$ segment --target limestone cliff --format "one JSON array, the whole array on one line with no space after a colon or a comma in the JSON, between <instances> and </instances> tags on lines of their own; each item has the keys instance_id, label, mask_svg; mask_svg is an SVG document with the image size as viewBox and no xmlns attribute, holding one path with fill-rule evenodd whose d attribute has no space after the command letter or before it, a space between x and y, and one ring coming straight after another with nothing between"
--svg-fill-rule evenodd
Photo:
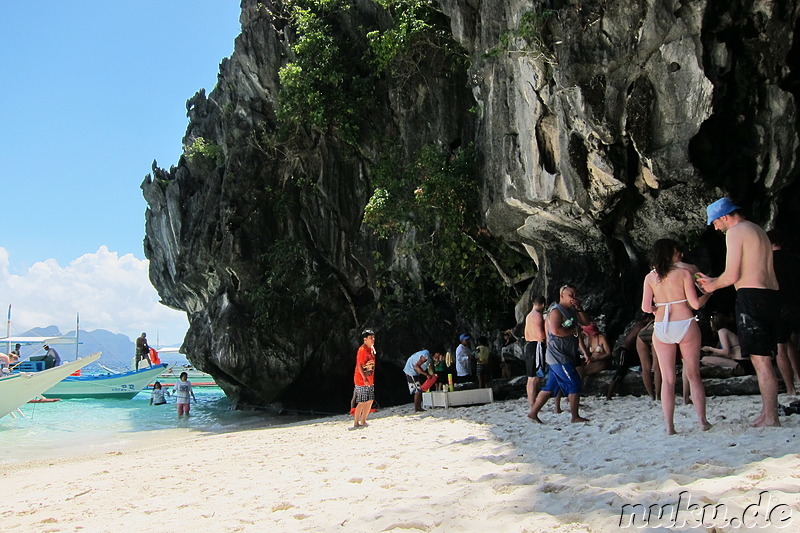
<instances>
[{"instance_id":1,"label":"limestone cliff","mask_svg":"<svg viewBox=\"0 0 800 533\"><path fill-rule=\"evenodd\" d=\"M331 2L303 17L291 8L320 4L309 0L262 2L242 0L241 32L231 57L222 61L217 86L207 95L202 90L186 103L190 122L184 141L185 155L168 171L155 165L142 186L147 203L145 248L152 280L166 305L187 311L191 325L183 346L194 364L214 375L228 394L243 407L273 402L339 411L348 402L358 332L366 326L379 329L378 391L381 404L407 401L400 366L409 353L435 341L450 341L464 328L488 333L521 319L530 291L553 297L554 288L567 281L575 282L593 314L606 314L609 329L619 331L638 305L645 253L654 240L669 233L687 241L705 270L719 269L719 238L705 228L704 205L727 191L742 202L753 219L765 225L793 228L797 211L796 2L614 1L441 0L432 4L411 0ZM363 220L375 204L388 211L432 198L440 174L459 216L464 259L456 267L448 247L446 203L432 203L380 234ZM416 39L382 64L376 52L410 37ZM450 291L461 281L487 290ZM409 21L424 21L424 31L408 34Z\"/></svg>"}]
</instances>

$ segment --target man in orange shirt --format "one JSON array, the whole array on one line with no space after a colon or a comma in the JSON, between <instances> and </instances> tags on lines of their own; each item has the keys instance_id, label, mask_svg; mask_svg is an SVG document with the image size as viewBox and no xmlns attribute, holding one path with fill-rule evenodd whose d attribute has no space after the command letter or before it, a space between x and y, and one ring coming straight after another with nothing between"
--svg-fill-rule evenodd
<instances>
[{"instance_id":1,"label":"man in orange shirt","mask_svg":"<svg viewBox=\"0 0 800 533\"><path fill-rule=\"evenodd\" d=\"M357 353L357 356L354 375L354 380L357 404L354 415L354 426L349 429L357 429L369 426L366 421L371 409L372 404L374 400L374 383L375 351L374 347L375 339L375 334L371 329L367 329L362 332L361 337L363 342Z\"/></svg>"}]
</instances>

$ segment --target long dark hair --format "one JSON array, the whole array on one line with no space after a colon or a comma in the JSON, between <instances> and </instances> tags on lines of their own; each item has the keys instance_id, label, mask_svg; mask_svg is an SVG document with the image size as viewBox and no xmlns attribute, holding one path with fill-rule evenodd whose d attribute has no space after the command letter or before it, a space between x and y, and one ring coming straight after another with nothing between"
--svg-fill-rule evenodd
<instances>
[{"instance_id":1,"label":"long dark hair","mask_svg":"<svg viewBox=\"0 0 800 533\"><path fill-rule=\"evenodd\" d=\"M681 247L679 243L672 239L659 239L654 244L651 252L650 259L651 266L654 268L657 274L661 279L665 278L672 269L674 256L676 251L681 251Z\"/></svg>"},{"instance_id":2,"label":"long dark hair","mask_svg":"<svg viewBox=\"0 0 800 533\"><path fill-rule=\"evenodd\" d=\"M716 313L711 317L711 321L710 323L713 331L717 332L721 329L725 328L735 332L735 323L732 318L728 315L721 313Z\"/></svg>"}]
</instances>

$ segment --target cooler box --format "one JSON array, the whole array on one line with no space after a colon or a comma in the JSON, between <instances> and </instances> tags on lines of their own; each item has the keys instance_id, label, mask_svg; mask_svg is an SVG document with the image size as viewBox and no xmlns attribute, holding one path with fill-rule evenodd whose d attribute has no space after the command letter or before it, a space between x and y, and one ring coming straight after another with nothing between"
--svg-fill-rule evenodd
<instances>
[{"instance_id":1,"label":"cooler box","mask_svg":"<svg viewBox=\"0 0 800 533\"><path fill-rule=\"evenodd\" d=\"M45 361L41 360L34 361L29 360L19 363L15 368L21 372L36 372L45 370Z\"/></svg>"},{"instance_id":2,"label":"cooler box","mask_svg":"<svg viewBox=\"0 0 800 533\"><path fill-rule=\"evenodd\" d=\"M480 404L493 403L493 390L489 388L448 392L442 391L433 391L422 394L422 399L423 407L445 407L443 408Z\"/></svg>"}]
</instances>

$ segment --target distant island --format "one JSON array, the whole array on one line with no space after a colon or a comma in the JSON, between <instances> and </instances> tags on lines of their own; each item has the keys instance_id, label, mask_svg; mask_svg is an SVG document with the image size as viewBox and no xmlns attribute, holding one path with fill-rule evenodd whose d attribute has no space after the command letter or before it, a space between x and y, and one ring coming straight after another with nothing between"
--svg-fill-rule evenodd
<instances>
[{"instance_id":1,"label":"distant island","mask_svg":"<svg viewBox=\"0 0 800 533\"><path fill-rule=\"evenodd\" d=\"M78 336L77 353L75 345L60 345L56 347L63 361L67 361L86 356L96 352L102 352L102 356L98 362L88 366L89 370L100 365L116 370L126 370L131 368L133 363L135 346L134 341L124 334L115 333L102 329L97 329L89 331L81 329ZM32 328L18 336L75 337L75 330L62 333L57 326L52 326ZM183 354L171 352L159 354L163 363L187 364L187 360ZM21 354L23 358L43 353L42 346L34 345L21 347ZM5 351L5 347L0 347L0 351Z\"/></svg>"}]
</instances>

